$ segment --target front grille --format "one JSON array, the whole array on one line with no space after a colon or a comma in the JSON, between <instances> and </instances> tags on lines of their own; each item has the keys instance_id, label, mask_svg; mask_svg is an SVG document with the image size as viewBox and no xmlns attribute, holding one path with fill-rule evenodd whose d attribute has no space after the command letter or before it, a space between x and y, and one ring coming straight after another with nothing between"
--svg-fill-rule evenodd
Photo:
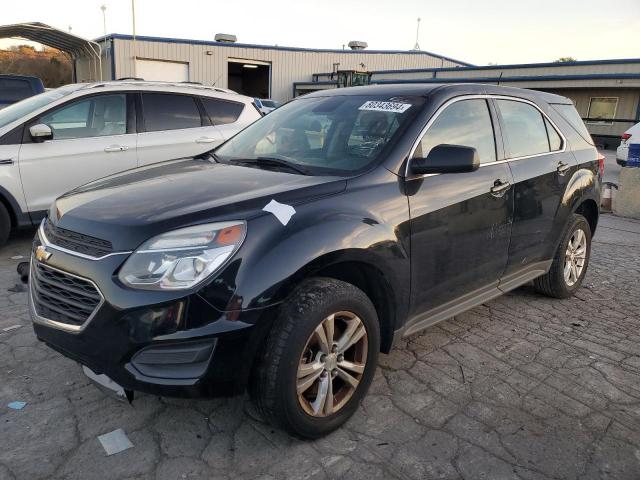
<instances>
[{"instance_id":1,"label":"front grille","mask_svg":"<svg viewBox=\"0 0 640 480\"><path fill-rule=\"evenodd\" d=\"M101 295L94 285L88 281L47 266L33 259L33 265L30 276L31 291L34 307L37 314L46 319L76 327L83 325L101 303L102 299Z\"/></svg>"},{"instance_id":2,"label":"front grille","mask_svg":"<svg viewBox=\"0 0 640 480\"><path fill-rule=\"evenodd\" d=\"M93 257L100 257L113 252L113 247L111 242L94 237L75 232L56 226L47 219L44 223L43 229L48 241L52 244L72 251Z\"/></svg>"}]
</instances>

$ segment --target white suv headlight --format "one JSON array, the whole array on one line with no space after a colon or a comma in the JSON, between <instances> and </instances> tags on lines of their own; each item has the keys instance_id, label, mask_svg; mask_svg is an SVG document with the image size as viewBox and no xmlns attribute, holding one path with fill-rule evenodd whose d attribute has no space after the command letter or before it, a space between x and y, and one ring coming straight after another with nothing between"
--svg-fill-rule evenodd
<instances>
[{"instance_id":1,"label":"white suv headlight","mask_svg":"<svg viewBox=\"0 0 640 480\"><path fill-rule=\"evenodd\" d=\"M121 269L118 276L121 282L128 286L140 289L161 290L189 289L207 278L223 265L238 249L245 238L246 228L245 222L221 222L194 226L172 231L154 237L142 244L127 260Z\"/></svg>"}]
</instances>

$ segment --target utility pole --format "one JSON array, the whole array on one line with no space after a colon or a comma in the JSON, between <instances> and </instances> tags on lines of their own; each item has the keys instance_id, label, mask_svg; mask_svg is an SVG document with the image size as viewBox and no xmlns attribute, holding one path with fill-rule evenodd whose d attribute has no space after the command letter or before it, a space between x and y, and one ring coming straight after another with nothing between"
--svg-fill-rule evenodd
<instances>
[{"instance_id":1,"label":"utility pole","mask_svg":"<svg viewBox=\"0 0 640 480\"><path fill-rule=\"evenodd\" d=\"M103 29L105 40L107 35L106 20L106 8L107 8L105 4L102 4L100 8L102 10L103 22Z\"/></svg>"},{"instance_id":2,"label":"utility pole","mask_svg":"<svg viewBox=\"0 0 640 480\"><path fill-rule=\"evenodd\" d=\"M136 41L135 18L135 0L131 0L132 14L132 33L133 55L133 77L137 77L136 54Z\"/></svg>"},{"instance_id":3,"label":"utility pole","mask_svg":"<svg viewBox=\"0 0 640 480\"><path fill-rule=\"evenodd\" d=\"M419 41L418 43L419 35L419 30L421 18L419 16L417 19L416 39L416 41L414 46L414 50L420 50Z\"/></svg>"}]
</instances>

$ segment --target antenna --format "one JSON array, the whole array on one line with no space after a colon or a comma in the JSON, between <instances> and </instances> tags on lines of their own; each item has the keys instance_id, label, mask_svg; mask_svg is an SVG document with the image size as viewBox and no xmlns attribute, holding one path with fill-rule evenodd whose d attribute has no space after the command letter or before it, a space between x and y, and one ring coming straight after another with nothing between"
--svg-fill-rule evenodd
<instances>
[{"instance_id":1,"label":"antenna","mask_svg":"<svg viewBox=\"0 0 640 480\"><path fill-rule=\"evenodd\" d=\"M416 37L416 41L413 50L420 50L419 41L418 43L419 35L419 30L421 19L422 18L418 17L417 20Z\"/></svg>"}]
</instances>

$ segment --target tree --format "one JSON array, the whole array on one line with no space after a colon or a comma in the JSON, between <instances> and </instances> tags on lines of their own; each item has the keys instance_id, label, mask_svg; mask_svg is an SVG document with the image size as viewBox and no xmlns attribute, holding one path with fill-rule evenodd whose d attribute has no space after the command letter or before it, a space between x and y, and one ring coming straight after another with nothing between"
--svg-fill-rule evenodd
<instances>
[{"instance_id":1,"label":"tree","mask_svg":"<svg viewBox=\"0 0 640 480\"><path fill-rule=\"evenodd\" d=\"M574 62L578 60L573 57L560 57L560 58L554 61L554 63L559 63Z\"/></svg>"},{"instance_id":2,"label":"tree","mask_svg":"<svg viewBox=\"0 0 640 480\"><path fill-rule=\"evenodd\" d=\"M70 59L65 53L55 49L45 48L41 51L26 45L10 46L7 50L0 50L0 73L11 74L33 75L39 77L42 81L45 87L54 88L72 82L72 68Z\"/></svg>"}]
</instances>

